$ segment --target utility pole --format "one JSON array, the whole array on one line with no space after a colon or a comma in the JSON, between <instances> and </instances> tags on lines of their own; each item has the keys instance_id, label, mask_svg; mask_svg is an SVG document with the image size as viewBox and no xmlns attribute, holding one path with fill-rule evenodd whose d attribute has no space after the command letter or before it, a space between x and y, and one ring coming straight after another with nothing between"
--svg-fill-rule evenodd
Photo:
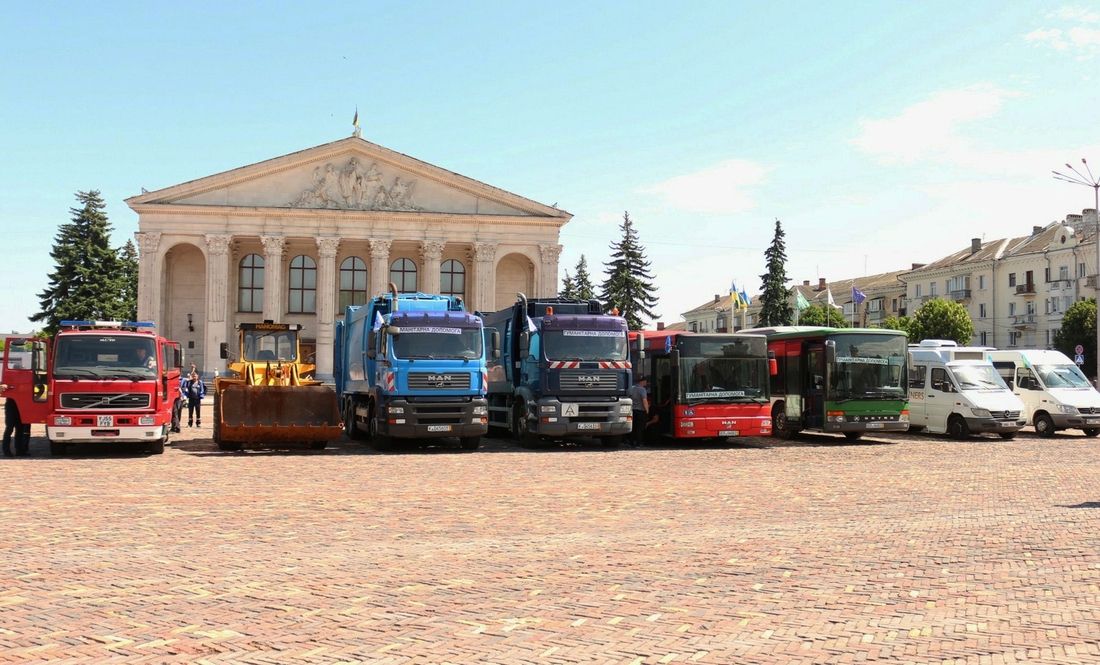
<instances>
[{"instance_id":1,"label":"utility pole","mask_svg":"<svg viewBox=\"0 0 1100 665\"><path fill-rule=\"evenodd\" d=\"M1055 179L1073 184L1091 187L1094 191L1094 214L1097 220L1096 238L1097 260L1095 278L1098 289L1100 289L1100 178L1092 174L1085 158L1080 159L1085 172L1083 173L1069 163L1064 166L1074 175L1068 175L1052 170ZM1097 356L1097 374L1100 375L1100 325L1098 325L1096 346Z\"/></svg>"}]
</instances>

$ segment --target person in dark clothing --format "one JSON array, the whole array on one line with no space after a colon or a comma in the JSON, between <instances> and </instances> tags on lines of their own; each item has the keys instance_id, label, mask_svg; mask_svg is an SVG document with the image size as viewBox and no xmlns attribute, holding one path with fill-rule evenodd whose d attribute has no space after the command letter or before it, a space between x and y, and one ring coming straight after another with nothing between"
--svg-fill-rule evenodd
<instances>
[{"instance_id":1,"label":"person in dark clothing","mask_svg":"<svg viewBox=\"0 0 1100 665\"><path fill-rule=\"evenodd\" d=\"M633 405L632 443L637 446L644 445L644 432L647 426L648 414L650 406L647 388L648 379L642 375L630 389L630 395Z\"/></svg>"},{"instance_id":2,"label":"person in dark clothing","mask_svg":"<svg viewBox=\"0 0 1100 665\"><path fill-rule=\"evenodd\" d=\"M3 456L12 457L16 455L25 456L29 454L30 425L22 422L17 404L11 396L5 396L5 426L2 443ZM5 384L0 384L0 394L6 393L12 387ZM14 436L14 453L12 447L13 434Z\"/></svg>"},{"instance_id":3,"label":"person in dark clothing","mask_svg":"<svg viewBox=\"0 0 1100 665\"><path fill-rule=\"evenodd\" d=\"M205 385L199 377L197 373L192 373L186 384L184 394L187 400L188 409L189 427L196 426L201 427L201 401L205 396Z\"/></svg>"}]
</instances>

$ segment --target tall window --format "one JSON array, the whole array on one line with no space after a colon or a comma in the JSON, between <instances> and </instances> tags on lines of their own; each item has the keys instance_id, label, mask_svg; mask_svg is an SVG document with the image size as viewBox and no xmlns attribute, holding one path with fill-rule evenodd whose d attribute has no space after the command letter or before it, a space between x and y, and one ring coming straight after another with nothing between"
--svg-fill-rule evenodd
<instances>
[{"instance_id":1,"label":"tall window","mask_svg":"<svg viewBox=\"0 0 1100 665\"><path fill-rule=\"evenodd\" d=\"M258 254L249 254L240 261L239 278L238 311L243 312L263 312L264 259Z\"/></svg>"},{"instance_id":2,"label":"tall window","mask_svg":"<svg viewBox=\"0 0 1100 665\"><path fill-rule=\"evenodd\" d=\"M299 255L292 260L290 266L289 303L288 312L293 313L316 313L316 284L317 278L316 263L311 257L304 255Z\"/></svg>"},{"instance_id":3,"label":"tall window","mask_svg":"<svg viewBox=\"0 0 1100 665\"><path fill-rule=\"evenodd\" d=\"M395 260L391 265L390 276L390 281L394 283L400 293L415 293L417 290L417 269L415 264L412 260L405 258Z\"/></svg>"},{"instance_id":4,"label":"tall window","mask_svg":"<svg viewBox=\"0 0 1100 665\"><path fill-rule=\"evenodd\" d=\"M349 257L341 263L339 278L339 313L346 311L346 307L366 304L367 296L367 270L365 262L360 257Z\"/></svg>"},{"instance_id":5,"label":"tall window","mask_svg":"<svg viewBox=\"0 0 1100 665\"><path fill-rule=\"evenodd\" d=\"M460 297L464 297L465 287L465 270L463 264L456 260L451 259L446 261L441 265L440 278L440 293L443 295L450 295Z\"/></svg>"}]
</instances>

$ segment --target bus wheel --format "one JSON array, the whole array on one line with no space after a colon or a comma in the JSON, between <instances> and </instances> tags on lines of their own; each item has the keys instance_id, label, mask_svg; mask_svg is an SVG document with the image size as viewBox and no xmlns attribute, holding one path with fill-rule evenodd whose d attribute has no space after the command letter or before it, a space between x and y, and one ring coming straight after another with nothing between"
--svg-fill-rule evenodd
<instances>
[{"instance_id":1,"label":"bus wheel","mask_svg":"<svg viewBox=\"0 0 1100 665\"><path fill-rule=\"evenodd\" d=\"M773 408L772 416L773 426L772 433L774 437L784 440L790 440L793 436L794 432L788 429L788 423L785 411L785 403L779 402Z\"/></svg>"},{"instance_id":2,"label":"bus wheel","mask_svg":"<svg viewBox=\"0 0 1100 665\"><path fill-rule=\"evenodd\" d=\"M850 440L857 440L862 438L864 433L862 432L844 432L845 437Z\"/></svg>"},{"instance_id":3,"label":"bus wheel","mask_svg":"<svg viewBox=\"0 0 1100 665\"><path fill-rule=\"evenodd\" d=\"M1095 437L1100 435L1100 428L1084 428L1083 433L1088 437Z\"/></svg>"},{"instance_id":4,"label":"bus wheel","mask_svg":"<svg viewBox=\"0 0 1100 665\"><path fill-rule=\"evenodd\" d=\"M1034 419L1034 428L1037 434L1044 437L1053 437L1055 434L1055 426L1053 420L1048 414L1043 413L1041 414L1037 414Z\"/></svg>"},{"instance_id":5,"label":"bus wheel","mask_svg":"<svg viewBox=\"0 0 1100 665\"><path fill-rule=\"evenodd\" d=\"M965 421L961 416L954 415L948 420L947 432L950 437L957 439L967 439L970 435L969 429Z\"/></svg>"}]
</instances>

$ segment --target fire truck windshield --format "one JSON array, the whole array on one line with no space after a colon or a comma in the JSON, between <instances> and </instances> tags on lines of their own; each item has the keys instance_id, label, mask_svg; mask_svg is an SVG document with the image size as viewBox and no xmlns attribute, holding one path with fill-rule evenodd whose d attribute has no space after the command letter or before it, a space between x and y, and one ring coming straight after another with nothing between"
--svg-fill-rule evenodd
<instances>
[{"instance_id":1,"label":"fire truck windshield","mask_svg":"<svg viewBox=\"0 0 1100 665\"><path fill-rule=\"evenodd\" d=\"M602 361L624 361L628 359L627 335L622 331L600 330L567 330L542 331L544 345L547 360Z\"/></svg>"},{"instance_id":2,"label":"fire truck windshield","mask_svg":"<svg viewBox=\"0 0 1100 665\"><path fill-rule=\"evenodd\" d=\"M53 375L56 379L103 379L107 378L152 379L157 376L156 350L154 337L143 335L128 336L107 334L61 336L57 339Z\"/></svg>"},{"instance_id":3,"label":"fire truck windshield","mask_svg":"<svg viewBox=\"0 0 1100 665\"><path fill-rule=\"evenodd\" d=\"M292 330L251 330L247 329L242 331L244 337L243 342L244 356L243 360L251 362L294 362L297 358L297 332Z\"/></svg>"},{"instance_id":4,"label":"fire truck windshield","mask_svg":"<svg viewBox=\"0 0 1100 665\"><path fill-rule=\"evenodd\" d=\"M399 334L390 337L394 357L401 359L455 359L472 360L482 357L482 332L480 328L455 327L451 326L403 326L398 328Z\"/></svg>"}]
</instances>

